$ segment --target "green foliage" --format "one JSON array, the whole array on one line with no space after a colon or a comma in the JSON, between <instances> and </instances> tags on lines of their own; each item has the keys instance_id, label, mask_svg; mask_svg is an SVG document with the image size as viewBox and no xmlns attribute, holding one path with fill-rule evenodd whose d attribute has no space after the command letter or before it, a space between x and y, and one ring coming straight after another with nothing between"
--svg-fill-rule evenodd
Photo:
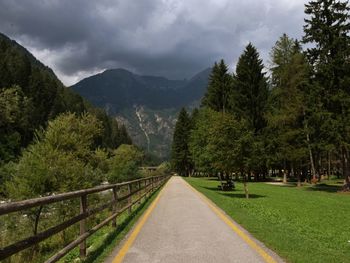
<instances>
[{"instance_id":1,"label":"green foliage","mask_svg":"<svg viewBox=\"0 0 350 263\"><path fill-rule=\"evenodd\" d=\"M139 167L142 162L143 157L143 153L136 147L132 145L120 145L118 149L114 151L113 156L110 158L109 163L110 169L108 175L108 179L109 183L115 183L140 178Z\"/></svg>"},{"instance_id":2,"label":"green foliage","mask_svg":"<svg viewBox=\"0 0 350 263\"><path fill-rule=\"evenodd\" d=\"M32 110L32 105L31 100L26 97L18 86L16 86L6 89L0 89L0 131L1 135L0 140L0 162L6 162L12 159L19 154L21 147L28 139L27 137L30 136L31 130L31 124L30 126L31 116L26 113L33 111Z\"/></svg>"},{"instance_id":3,"label":"green foliage","mask_svg":"<svg viewBox=\"0 0 350 263\"><path fill-rule=\"evenodd\" d=\"M47 130L39 134L34 144L30 145L24 152L18 163L13 170L12 179L6 184L10 199L22 199L55 193L80 189L93 186L99 184L102 180L100 169L93 169L93 166L98 167L96 160L105 161L100 159L107 157L93 149L94 138L101 132L101 123L92 115L86 114L79 118L75 114L67 113L60 116L53 121L49 122ZM90 164L91 159L96 162Z\"/></svg>"},{"instance_id":4,"label":"green foliage","mask_svg":"<svg viewBox=\"0 0 350 263\"><path fill-rule=\"evenodd\" d=\"M190 153L196 171L205 173L209 173L213 172L212 167L210 162L211 158L207 150L207 146L209 142L209 137L208 128L211 124L214 118L213 117L214 111L204 108L197 112L197 116L194 121L193 129L190 135L189 146Z\"/></svg>"},{"instance_id":5,"label":"green foliage","mask_svg":"<svg viewBox=\"0 0 350 263\"><path fill-rule=\"evenodd\" d=\"M217 63L214 64L211 75L210 74L209 81L207 91L204 96L202 100L202 106L210 108L216 111L220 111L225 112L229 107L229 98L232 91L232 77L228 73L228 68L224 61L225 60L221 60L219 64Z\"/></svg>"},{"instance_id":6,"label":"green foliage","mask_svg":"<svg viewBox=\"0 0 350 263\"><path fill-rule=\"evenodd\" d=\"M215 117L207 128L209 133L208 139L207 150L211 160L211 164L214 170L218 172L223 172L228 174L239 171L247 167L247 160L250 156L249 152L252 144L253 137L246 124L243 120L239 121L234 118L231 114L227 114L213 113Z\"/></svg>"},{"instance_id":7,"label":"green foliage","mask_svg":"<svg viewBox=\"0 0 350 263\"><path fill-rule=\"evenodd\" d=\"M310 62L314 69L314 76L313 81L316 88L320 106L314 117L323 124L319 130L317 124L314 127L316 132L321 131L323 136L318 137L318 145L321 151L326 151L339 148L342 161L344 178L347 183L347 188L350 189L350 167L346 161L349 157L350 125L350 103L349 79L350 65L349 61L350 51L350 20L348 1L322 0L315 1L311 1L306 5L305 12L308 16L305 20L304 30L305 34L303 39L304 43L312 43L312 47L307 50L307 54Z\"/></svg>"},{"instance_id":8,"label":"green foliage","mask_svg":"<svg viewBox=\"0 0 350 263\"><path fill-rule=\"evenodd\" d=\"M131 140L123 126L119 127L115 120L107 116L105 112L94 108L84 101L82 97L64 86L50 69L37 60L25 49L14 41L12 41L4 35L0 34L0 131L2 136L0 138L0 163L15 160L20 153L22 148L26 147L33 139L35 130L47 126L48 122L64 112L73 112L80 115L87 111L92 113L97 116L102 122L103 132L98 140L96 137L96 144L101 147L114 149L123 143L131 143Z\"/></svg>"},{"instance_id":9,"label":"green foliage","mask_svg":"<svg viewBox=\"0 0 350 263\"><path fill-rule=\"evenodd\" d=\"M188 175L192 167L192 163L189 151L189 145L188 147L190 131L191 131L190 117L184 107L180 112L175 128L173 139L171 159L172 161L172 166L175 171L182 175Z\"/></svg>"},{"instance_id":10,"label":"green foliage","mask_svg":"<svg viewBox=\"0 0 350 263\"><path fill-rule=\"evenodd\" d=\"M248 155L251 150L252 140L252 134L247 127L247 125L243 120L239 121L230 114L226 113L221 113L205 108L200 110L196 119L193 129L191 133L189 146L191 155L196 171L207 173L219 173L219 172L227 174L246 168Z\"/></svg>"},{"instance_id":11,"label":"green foliage","mask_svg":"<svg viewBox=\"0 0 350 263\"><path fill-rule=\"evenodd\" d=\"M269 109L267 114L268 126L265 132L268 141L269 159L269 164L281 164L287 160L296 165L308 159L308 152L307 145L306 134L311 132L306 130L305 122L307 122L312 105L306 98L310 95L310 69L306 60L301 52L298 42L290 38L285 33L276 43L270 54L272 65L272 90L269 99Z\"/></svg>"},{"instance_id":12,"label":"green foliage","mask_svg":"<svg viewBox=\"0 0 350 263\"><path fill-rule=\"evenodd\" d=\"M268 95L268 90L267 79L264 72L263 73L264 66L261 59L259 58L259 54L255 47L250 43L249 43L240 57L236 67L236 73L234 77L234 92L231 98L231 101L233 112L238 118L247 120L251 128L256 133L260 132L266 125L266 121L264 117L266 110Z\"/></svg>"}]
</instances>

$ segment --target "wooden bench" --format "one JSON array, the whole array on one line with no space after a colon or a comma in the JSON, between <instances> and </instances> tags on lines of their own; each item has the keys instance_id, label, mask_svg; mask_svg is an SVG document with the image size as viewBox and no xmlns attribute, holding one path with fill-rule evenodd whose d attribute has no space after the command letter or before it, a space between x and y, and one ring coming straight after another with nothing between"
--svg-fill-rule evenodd
<instances>
[{"instance_id":1,"label":"wooden bench","mask_svg":"<svg viewBox=\"0 0 350 263\"><path fill-rule=\"evenodd\" d=\"M218 186L219 189L223 191L230 191L234 189L235 187L233 180L230 180L226 182L221 182L221 185Z\"/></svg>"}]
</instances>

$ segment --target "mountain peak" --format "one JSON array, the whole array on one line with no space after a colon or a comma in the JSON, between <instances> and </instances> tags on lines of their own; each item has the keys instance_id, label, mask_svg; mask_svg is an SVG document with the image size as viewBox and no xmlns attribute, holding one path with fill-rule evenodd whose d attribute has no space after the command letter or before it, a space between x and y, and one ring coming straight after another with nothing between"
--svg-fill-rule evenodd
<instances>
[{"instance_id":1,"label":"mountain peak","mask_svg":"<svg viewBox=\"0 0 350 263\"><path fill-rule=\"evenodd\" d=\"M157 76L143 76L135 74L123 68L109 69L99 74L87 78L72 86L73 89L100 107L107 107L112 110L112 113L116 113L133 105L143 105L152 109L175 108L180 108L200 99L206 89L209 75L209 69L201 71L189 80L170 80L166 78Z\"/></svg>"},{"instance_id":2,"label":"mountain peak","mask_svg":"<svg viewBox=\"0 0 350 263\"><path fill-rule=\"evenodd\" d=\"M73 89L96 105L105 108L109 114L115 117L127 127L129 133L136 144L153 154L161 158L165 158L169 156L173 132L178 112L181 107L192 107L198 104L205 92L208 82L208 78L212 69L206 69L198 73L188 80L170 80L164 77L156 76L144 76L136 74L122 68L108 69L101 73L85 79L72 86Z\"/></svg>"},{"instance_id":3,"label":"mountain peak","mask_svg":"<svg viewBox=\"0 0 350 263\"><path fill-rule=\"evenodd\" d=\"M116 73L134 74L133 75L135 74L130 71L126 69L122 68L115 68L113 69L108 69L104 70L101 74Z\"/></svg>"}]
</instances>

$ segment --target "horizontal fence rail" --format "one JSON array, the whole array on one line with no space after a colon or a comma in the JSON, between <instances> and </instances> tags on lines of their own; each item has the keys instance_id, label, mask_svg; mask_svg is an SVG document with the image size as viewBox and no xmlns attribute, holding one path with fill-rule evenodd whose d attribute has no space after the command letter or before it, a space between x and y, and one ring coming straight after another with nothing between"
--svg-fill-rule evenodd
<instances>
[{"instance_id":1,"label":"horizontal fence rail","mask_svg":"<svg viewBox=\"0 0 350 263\"><path fill-rule=\"evenodd\" d=\"M68 200L80 199L80 213L63 222L41 232L37 234L21 240L0 249L0 261L5 259L28 248L36 245L48 238L62 231L75 224L80 223L80 232L78 237L73 241L67 245L45 262L56 262L80 244L80 258L86 257L86 239L108 223L112 222L112 226L117 227L116 218L125 211L131 212L131 208L137 203L140 203L143 199L155 191L167 181L170 176L154 176L116 184L110 184L82 190L75 191L21 201L15 202L10 202L0 205L0 216L33 208L38 207L42 208L42 206ZM87 197L92 194L104 192L108 190L112 191L112 196L111 200L92 208L88 207ZM90 229L87 229L86 219L103 211L108 208L112 208L112 214L101 222ZM118 196L118 190L123 187L128 189L123 196ZM127 199L127 204L117 210L117 204Z\"/></svg>"}]
</instances>

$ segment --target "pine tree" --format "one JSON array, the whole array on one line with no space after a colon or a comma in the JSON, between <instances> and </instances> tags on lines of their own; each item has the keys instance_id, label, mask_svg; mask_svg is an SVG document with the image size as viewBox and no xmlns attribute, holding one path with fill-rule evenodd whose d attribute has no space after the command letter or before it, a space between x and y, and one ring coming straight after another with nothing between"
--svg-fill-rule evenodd
<instances>
[{"instance_id":1,"label":"pine tree","mask_svg":"<svg viewBox=\"0 0 350 263\"><path fill-rule=\"evenodd\" d=\"M349 128L350 118L350 92L348 87L350 83L349 73L350 67L349 63L350 49L350 38L349 34L350 30L350 20L348 1L324 0L315 0L306 5L305 12L310 17L305 22L304 30L305 34L303 39L304 43L310 43L315 46L308 49L307 52L310 62L314 68L314 79L315 83L319 88L319 95L322 99L323 111L322 122L326 124L321 132L325 133L324 139L326 144L332 144L336 147L341 149L344 178L346 182L345 188L350 189L350 172L348 143L350 140Z\"/></svg>"},{"instance_id":2,"label":"pine tree","mask_svg":"<svg viewBox=\"0 0 350 263\"><path fill-rule=\"evenodd\" d=\"M310 140L310 133L307 129L307 120L305 116L309 110L310 104L306 98L310 94L309 75L310 70L298 42L284 34L276 43L270 54L272 65L271 69L272 75L272 90L269 98L268 127L267 135L269 138L269 143L274 145L273 149L270 153L275 156L271 158L280 163L284 171L284 183L287 179L287 170L297 175L299 182L301 169L300 165L308 156L308 150L310 153L310 161L312 168L314 165ZM315 176L314 169L312 169L313 176ZM289 168L285 166L289 163Z\"/></svg>"},{"instance_id":3,"label":"pine tree","mask_svg":"<svg viewBox=\"0 0 350 263\"><path fill-rule=\"evenodd\" d=\"M268 90L267 79L264 72L263 73L264 66L255 47L250 42L240 57L236 69L236 74L234 77L234 92L231 98L231 106L235 115L240 119L242 118L247 120L254 132L257 133L263 129L266 125L264 114L266 110L266 106L268 95Z\"/></svg>"},{"instance_id":4,"label":"pine tree","mask_svg":"<svg viewBox=\"0 0 350 263\"><path fill-rule=\"evenodd\" d=\"M202 106L210 108L216 111L223 112L227 111L230 93L232 90L232 79L228 72L228 68L224 61L225 60L221 60L219 64L217 63L214 64L210 77L208 86L207 91L203 98L202 102Z\"/></svg>"},{"instance_id":5,"label":"pine tree","mask_svg":"<svg viewBox=\"0 0 350 263\"><path fill-rule=\"evenodd\" d=\"M172 148L172 165L174 170L179 174L183 176L188 175L191 169L191 163L188 142L189 144L190 129L191 131L190 124L190 119L189 115L186 110L187 109L182 108L179 115L175 128L174 132Z\"/></svg>"}]
</instances>

